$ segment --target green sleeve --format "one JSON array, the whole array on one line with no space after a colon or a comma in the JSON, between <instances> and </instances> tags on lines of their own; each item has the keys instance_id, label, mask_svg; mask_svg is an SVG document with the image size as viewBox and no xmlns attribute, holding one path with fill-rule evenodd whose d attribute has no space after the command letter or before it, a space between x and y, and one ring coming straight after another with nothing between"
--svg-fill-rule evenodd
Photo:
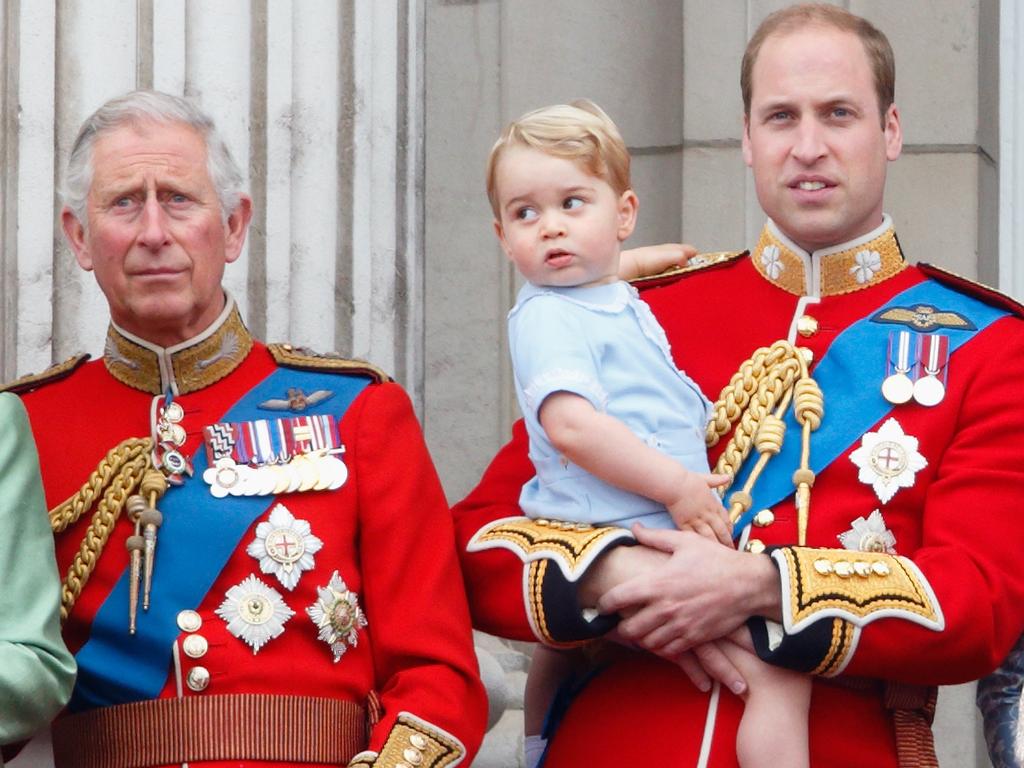
<instances>
[{"instance_id":1,"label":"green sleeve","mask_svg":"<svg viewBox=\"0 0 1024 768\"><path fill-rule=\"evenodd\" d=\"M0 744L24 739L52 719L69 698L74 680L75 661L61 640L59 614L60 596L52 533L49 526L36 452L26 415L20 401L12 395L0 393L0 586L0 692Z\"/></svg>"}]
</instances>

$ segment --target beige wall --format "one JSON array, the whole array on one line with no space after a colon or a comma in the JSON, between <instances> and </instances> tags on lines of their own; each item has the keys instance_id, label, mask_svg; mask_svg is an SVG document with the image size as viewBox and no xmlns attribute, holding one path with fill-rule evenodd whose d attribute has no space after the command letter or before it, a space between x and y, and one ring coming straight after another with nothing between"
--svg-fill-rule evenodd
<instances>
[{"instance_id":1,"label":"beige wall","mask_svg":"<svg viewBox=\"0 0 1024 768\"><path fill-rule=\"evenodd\" d=\"M514 293L514 279L495 244L481 176L487 152L504 122L526 109L583 95L595 99L616 119L633 151L642 214L633 245L685 238L707 251L750 246L763 220L740 154L741 108L738 85L739 64L746 38L766 14L787 3L761 0L650 0L640 3L603 0L434 0L427 3L425 418L428 438L453 501L468 492L507 433L513 414L504 336L504 318ZM998 0L852 0L840 4L871 19L889 35L897 55L897 97L905 133L904 156L891 167L886 207L895 219L905 250L913 261L930 261L993 283L997 282L998 96ZM943 765L988 765L978 757L971 686L942 691L940 748ZM479 765L510 765L517 723L507 718L504 734L493 734ZM515 671L523 662L511 648L501 661Z\"/></svg>"}]
</instances>

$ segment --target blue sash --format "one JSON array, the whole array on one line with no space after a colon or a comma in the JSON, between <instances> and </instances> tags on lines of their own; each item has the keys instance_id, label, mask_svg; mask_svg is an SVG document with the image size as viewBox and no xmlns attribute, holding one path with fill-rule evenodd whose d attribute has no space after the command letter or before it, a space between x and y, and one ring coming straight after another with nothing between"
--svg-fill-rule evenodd
<instances>
[{"instance_id":1,"label":"blue sash","mask_svg":"<svg viewBox=\"0 0 1024 768\"><path fill-rule=\"evenodd\" d=\"M819 473L890 412L893 406L881 395L882 363L892 326L864 318L844 330L830 346L812 373L824 395L825 415L818 430L812 432L810 466L815 473ZM986 327L1009 313L929 279L898 294L871 315L891 307L927 305L957 312L969 318L977 328L970 330L942 328L942 333L949 336L949 355ZM779 454L770 460L753 488L751 509L734 525L735 537L739 536L758 510L772 506L794 493L792 475L799 465L801 445L801 429L789 408L785 417L787 437ZM748 459L737 476L732 488L741 489L755 462Z\"/></svg>"},{"instance_id":2,"label":"blue sash","mask_svg":"<svg viewBox=\"0 0 1024 768\"><path fill-rule=\"evenodd\" d=\"M208 463L202 446L193 458L194 476L182 486L170 488L158 505L165 519L160 529L149 611L138 610L136 635L128 634L128 568L105 600L92 623L89 639L76 655L79 671L70 707L73 712L153 698L164 688L172 659L172 648L180 632L175 621L179 610L198 607L253 522L275 502L275 497L213 497L201 476ZM335 396L303 411L302 415L334 414L339 418L369 383L366 377L278 368L245 395L218 420L236 422L269 418L270 414L256 406L269 398L279 398L290 388L297 387L308 393L321 389L333 391Z\"/></svg>"}]
</instances>

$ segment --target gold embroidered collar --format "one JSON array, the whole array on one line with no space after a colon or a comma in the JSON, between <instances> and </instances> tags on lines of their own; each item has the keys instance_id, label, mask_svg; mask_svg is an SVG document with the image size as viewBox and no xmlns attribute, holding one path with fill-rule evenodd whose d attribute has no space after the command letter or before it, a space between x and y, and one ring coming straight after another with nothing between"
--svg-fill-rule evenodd
<instances>
[{"instance_id":1,"label":"gold embroidered collar","mask_svg":"<svg viewBox=\"0 0 1024 768\"><path fill-rule=\"evenodd\" d=\"M788 292L801 296L833 296L849 293L875 285L903 270L907 265L898 243L890 217L885 214L882 224L872 232L848 242L810 253L806 252L782 234L771 220L766 223L752 257L754 266L765 278Z\"/></svg>"},{"instance_id":2,"label":"gold embroidered collar","mask_svg":"<svg viewBox=\"0 0 1024 768\"><path fill-rule=\"evenodd\" d=\"M232 296L227 296L224 310L210 327L196 337L171 347L160 347L131 334L111 322L108 330L103 360L107 369L114 378L131 387L156 395L170 391L176 396L199 390L216 382L237 368L252 349L253 339L242 321Z\"/></svg>"}]
</instances>

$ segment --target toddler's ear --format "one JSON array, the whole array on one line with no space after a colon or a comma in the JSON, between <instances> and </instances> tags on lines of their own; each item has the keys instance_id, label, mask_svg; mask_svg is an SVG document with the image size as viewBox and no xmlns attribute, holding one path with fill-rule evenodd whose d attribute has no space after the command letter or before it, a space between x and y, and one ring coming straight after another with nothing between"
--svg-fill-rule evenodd
<instances>
[{"instance_id":1,"label":"toddler's ear","mask_svg":"<svg viewBox=\"0 0 1024 768\"><path fill-rule=\"evenodd\" d=\"M633 190L629 189L622 193L619 198L618 205L619 222L618 235L619 242L626 240L634 231L637 219L639 201Z\"/></svg>"},{"instance_id":2,"label":"toddler's ear","mask_svg":"<svg viewBox=\"0 0 1024 768\"><path fill-rule=\"evenodd\" d=\"M505 237L503 228L500 220L496 218L493 222L494 231L499 241L501 247L506 256L511 259L511 255Z\"/></svg>"}]
</instances>

